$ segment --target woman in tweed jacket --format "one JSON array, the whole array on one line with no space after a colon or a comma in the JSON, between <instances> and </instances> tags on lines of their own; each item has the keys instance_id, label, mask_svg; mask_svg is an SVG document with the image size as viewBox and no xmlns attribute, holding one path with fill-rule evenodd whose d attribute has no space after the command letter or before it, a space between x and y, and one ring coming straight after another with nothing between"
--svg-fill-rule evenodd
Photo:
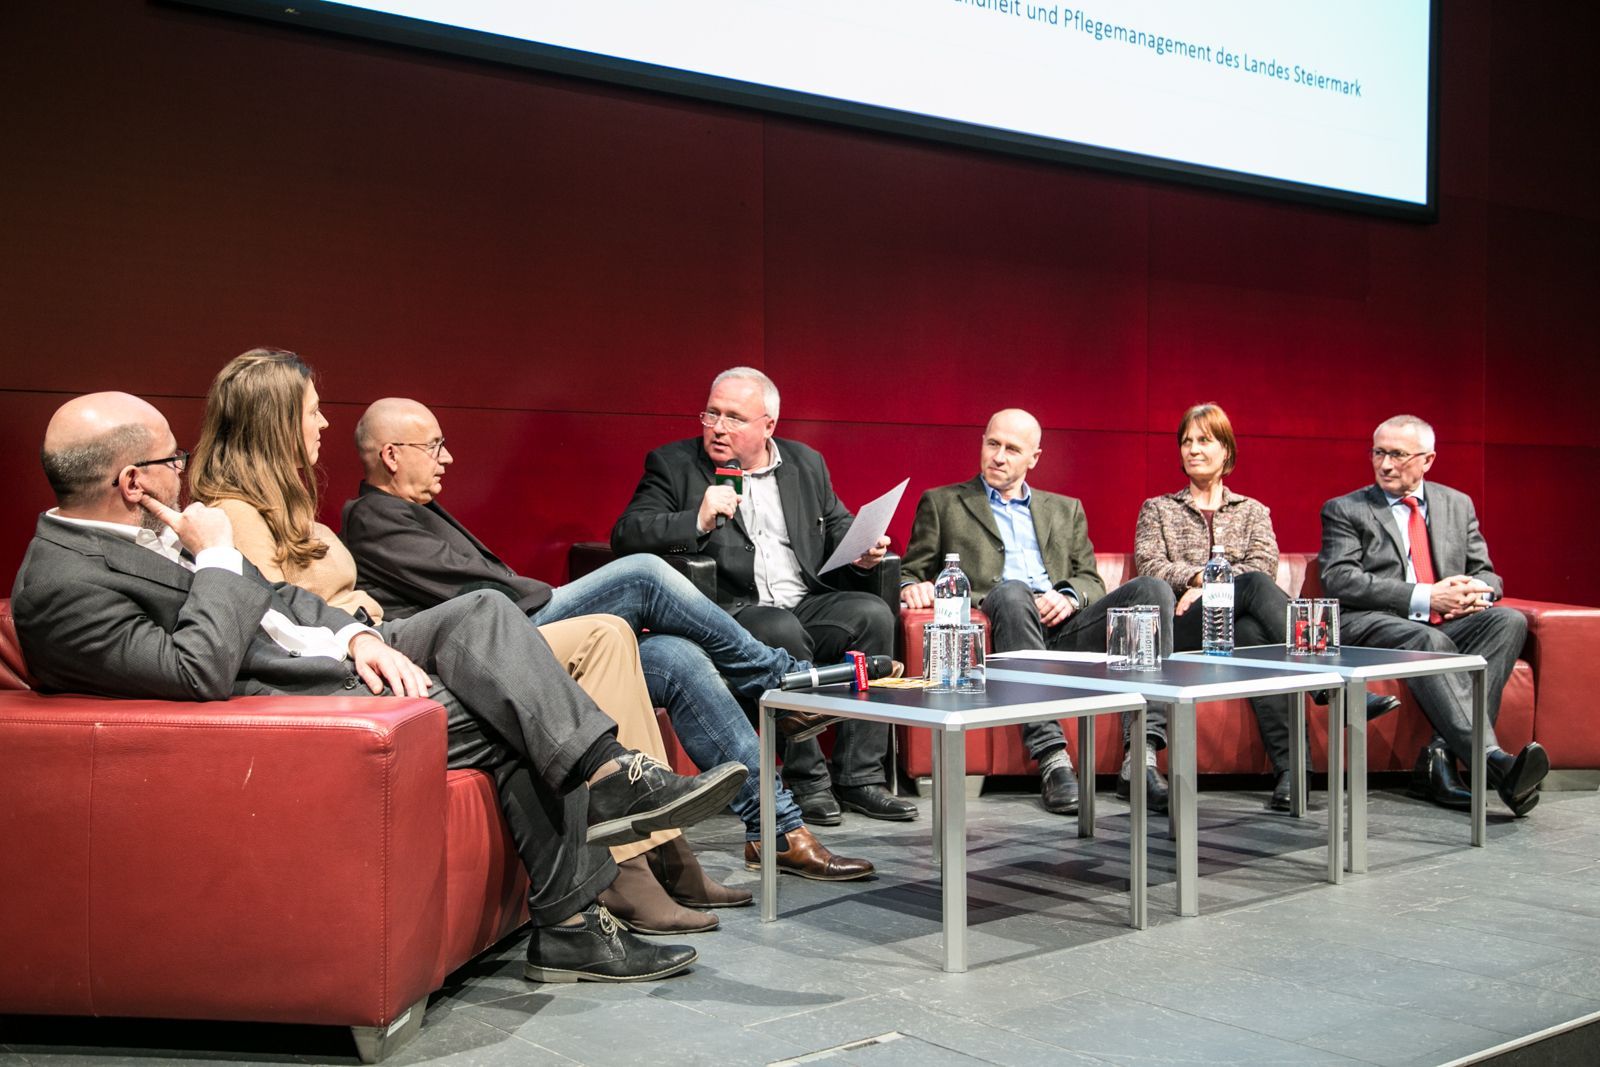
<instances>
[{"instance_id":1,"label":"woman in tweed jacket","mask_svg":"<svg viewBox=\"0 0 1600 1067\"><path fill-rule=\"evenodd\" d=\"M1201 647L1201 574L1214 545L1220 545L1232 568L1235 587L1235 640L1238 645L1283 643L1287 597L1275 581L1279 554L1269 510L1257 500L1229 492L1222 479L1236 467L1236 442L1229 418L1218 405L1207 403L1190 408L1181 419L1177 436L1181 462L1190 485L1174 493L1145 500L1138 516L1135 540L1135 564L1139 576L1155 576L1171 585L1177 598L1173 630L1173 648L1183 652ZM1252 699L1260 733L1277 780L1268 807L1274 810L1289 811L1290 770L1287 697ZM1369 694L1366 712L1369 719L1399 705L1396 697Z\"/></svg>"},{"instance_id":2,"label":"woman in tweed jacket","mask_svg":"<svg viewBox=\"0 0 1600 1067\"><path fill-rule=\"evenodd\" d=\"M1258 501L1228 491L1222 479L1235 468L1236 443L1228 415L1214 403L1191 407L1181 419L1178 434L1181 463L1190 483L1178 492L1145 500L1139 512L1135 541L1135 561L1138 575L1156 577L1170 584L1178 598L1174 617L1173 648L1190 651L1201 647L1201 574L1214 545L1220 545L1233 570L1235 589L1235 640L1238 645L1280 643L1284 640L1286 595L1275 583L1279 552L1268 509ZM1252 699L1262 739L1277 779L1269 807L1275 810L1289 810L1290 759L1287 697L1277 696Z\"/></svg>"}]
</instances>

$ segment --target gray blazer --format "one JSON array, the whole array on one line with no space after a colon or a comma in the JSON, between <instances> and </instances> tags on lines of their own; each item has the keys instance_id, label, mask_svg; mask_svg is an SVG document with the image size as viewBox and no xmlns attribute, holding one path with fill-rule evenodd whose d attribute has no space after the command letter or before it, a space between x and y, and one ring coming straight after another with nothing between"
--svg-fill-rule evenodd
<instances>
[{"instance_id":1,"label":"gray blazer","mask_svg":"<svg viewBox=\"0 0 1600 1067\"><path fill-rule=\"evenodd\" d=\"M1003 545L983 480L980 475L966 482L927 490L919 502L908 546L902 561L902 582L933 581L943 566L943 555L956 551L972 586L973 602L980 601L1001 582L1005 564ZM1082 504L1075 498L1033 489L1030 508L1044 564L1056 591L1072 588L1083 608L1106 595L1107 590L1098 570Z\"/></svg>"},{"instance_id":2,"label":"gray blazer","mask_svg":"<svg viewBox=\"0 0 1600 1067\"><path fill-rule=\"evenodd\" d=\"M1329 596L1338 598L1345 609L1382 611L1406 617L1414 584L1405 580L1406 569L1400 530L1390 510L1384 492L1374 484L1327 502L1322 509L1322 547L1318 558L1322 583ZM1422 490L1427 507L1430 548L1436 579L1461 574L1483 581L1491 587L1496 601L1503 596L1503 581L1495 572L1470 497L1436 482L1425 482Z\"/></svg>"},{"instance_id":3,"label":"gray blazer","mask_svg":"<svg viewBox=\"0 0 1600 1067\"><path fill-rule=\"evenodd\" d=\"M276 644L259 625L271 607L300 624L340 630L351 625L351 615L330 607L316 595L291 585L271 586L247 560L243 576L212 567L193 573L150 550L114 536L41 517L13 586L13 615L26 662L40 689L109 696L174 700L222 700L234 695L368 693L348 661L292 654Z\"/></svg>"}]
</instances>

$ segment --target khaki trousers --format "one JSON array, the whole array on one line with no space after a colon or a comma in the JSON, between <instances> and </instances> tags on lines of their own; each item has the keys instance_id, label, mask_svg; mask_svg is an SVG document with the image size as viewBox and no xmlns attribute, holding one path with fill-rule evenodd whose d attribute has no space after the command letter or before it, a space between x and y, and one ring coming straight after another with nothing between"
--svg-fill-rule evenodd
<instances>
[{"instance_id":1,"label":"khaki trousers","mask_svg":"<svg viewBox=\"0 0 1600 1067\"><path fill-rule=\"evenodd\" d=\"M636 636L625 620L613 615L600 614L581 616L536 627L577 685L618 725L617 741L623 746L667 762L665 747L642 672ZM614 847L609 851L618 863L642 854L682 834L678 829L659 831L644 841Z\"/></svg>"}]
</instances>

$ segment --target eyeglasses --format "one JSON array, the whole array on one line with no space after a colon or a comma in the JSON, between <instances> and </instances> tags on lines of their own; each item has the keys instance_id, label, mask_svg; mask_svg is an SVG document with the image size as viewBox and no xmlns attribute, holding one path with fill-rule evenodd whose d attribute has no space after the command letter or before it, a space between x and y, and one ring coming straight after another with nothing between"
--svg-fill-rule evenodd
<instances>
[{"instance_id":1,"label":"eyeglasses","mask_svg":"<svg viewBox=\"0 0 1600 1067\"><path fill-rule=\"evenodd\" d=\"M731 431L741 430L753 420L734 415L703 411L698 416L701 425L706 428L714 428L720 423ZM763 413L754 418L762 418L767 416Z\"/></svg>"},{"instance_id":2,"label":"eyeglasses","mask_svg":"<svg viewBox=\"0 0 1600 1067\"><path fill-rule=\"evenodd\" d=\"M1403 465L1414 457L1430 454L1426 452L1413 453L1400 450L1387 450L1379 448L1371 448L1370 453L1374 461L1381 461L1386 458L1391 460L1398 465Z\"/></svg>"},{"instance_id":3,"label":"eyeglasses","mask_svg":"<svg viewBox=\"0 0 1600 1067\"><path fill-rule=\"evenodd\" d=\"M185 471L192 454L186 450L180 449L171 456L155 459L151 459L128 464L128 466L139 468L156 465L170 465L179 475ZM120 486L120 476L112 481L111 486Z\"/></svg>"},{"instance_id":4,"label":"eyeglasses","mask_svg":"<svg viewBox=\"0 0 1600 1067\"><path fill-rule=\"evenodd\" d=\"M445 445L445 438L441 437L433 441L419 443L411 442L390 442L397 447L413 447L428 453L435 461L439 459Z\"/></svg>"}]
</instances>

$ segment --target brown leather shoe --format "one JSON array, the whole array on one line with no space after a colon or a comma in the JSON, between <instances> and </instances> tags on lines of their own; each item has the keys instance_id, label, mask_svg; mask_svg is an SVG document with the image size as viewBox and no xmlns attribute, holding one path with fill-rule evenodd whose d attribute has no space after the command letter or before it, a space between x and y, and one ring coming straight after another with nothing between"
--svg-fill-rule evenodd
<instances>
[{"instance_id":1,"label":"brown leather shoe","mask_svg":"<svg viewBox=\"0 0 1600 1067\"><path fill-rule=\"evenodd\" d=\"M798 742L813 738L835 723L842 721L842 717L825 715L818 713L793 711L780 714L776 720L776 727L787 741Z\"/></svg>"},{"instance_id":2,"label":"brown leather shoe","mask_svg":"<svg viewBox=\"0 0 1600 1067\"><path fill-rule=\"evenodd\" d=\"M681 905L694 908L739 907L751 904L753 899L751 891L730 887L716 882L703 868L684 837L680 835L644 854L651 871L670 897Z\"/></svg>"},{"instance_id":3,"label":"brown leather shoe","mask_svg":"<svg viewBox=\"0 0 1600 1067\"><path fill-rule=\"evenodd\" d=\"M776 857L778 870L814 880L841 881L862 879L875 873L874 865L867 860L836 856L814 837L804 826L787 832L789 848L779 850ZM747 841L745 845L745 864L748 869L759 869L760 861L759 842Z\"/></svg>"},{"instance_id":4,"label":"brown leather shoe","mask_svg":"<svg viewBox=\"0 0 1600 1067\"><path fill-rule=\"evenodd\" d=\"M598 901L624 929L643 934L684 934L710 931L718 927L720 921L714 913L686 908L671 899L652 873L642 855L618 863L618 875L615 881L599 894Z\"/></svg>"}]
</instances>

